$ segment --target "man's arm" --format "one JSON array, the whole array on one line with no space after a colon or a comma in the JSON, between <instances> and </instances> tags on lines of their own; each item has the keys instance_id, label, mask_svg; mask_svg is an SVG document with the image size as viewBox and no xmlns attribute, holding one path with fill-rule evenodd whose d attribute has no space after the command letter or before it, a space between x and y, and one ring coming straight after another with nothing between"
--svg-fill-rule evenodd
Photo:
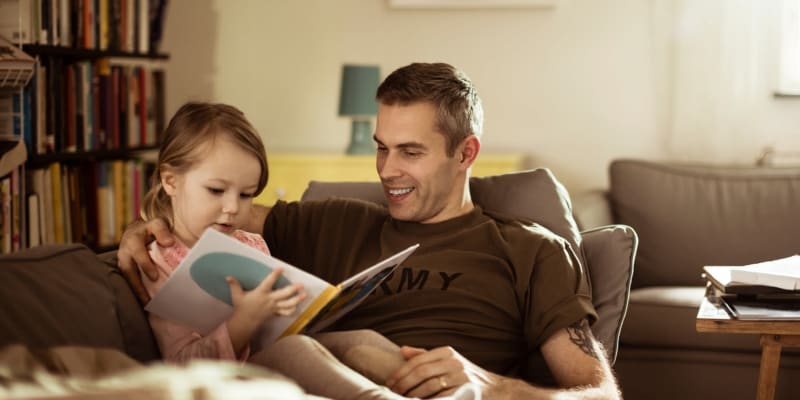
<instances>
[{"instance_id":1,"label":"man's arm","mask_svg":"<svg viewBox=\"0 0 800 400\"><path fill-rule=\"evenodd\" d=\"M147 248L147 244L154 239L162 246L168 247L173 245L174 239L166 222L161 219L154 219L146 222L137 220L127 226L122 236L117 254L119 268L134 292L142 303L147 303L150 299L139 274L139 267L154 282L158 277L157 268L150 257ZM268 214L271 208L260 205L253 205L248 225L242 228L247 231L254 233L261 233Z\"/></svg>"},{"instance_id":2,"label":"man's arm","mask_svg":"<svg viewBox=\"0 0 800 400\"><path fill-rule=\"evenodd\" d=\"M404 347L401 351L408 360L385 384L396 392L407 396L424 398L451 394L462 384L471 382L480 388L484 397L494 399L517 399L521 398L566 400L571 399L620 399L621 395L607 359L601 345L594 338L586 321L582 320L574 325L556 332L541 347L544 357L561 389L554 389L537 387L518 379L514 379L491 373L475 365L449 347L442 347L429 351Z\"/></svg>"}]
</instances>

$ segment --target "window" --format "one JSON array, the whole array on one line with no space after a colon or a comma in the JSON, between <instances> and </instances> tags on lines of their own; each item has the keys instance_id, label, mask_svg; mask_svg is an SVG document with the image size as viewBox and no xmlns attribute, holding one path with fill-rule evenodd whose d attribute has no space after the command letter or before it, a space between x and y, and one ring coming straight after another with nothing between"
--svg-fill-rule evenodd
<instances>
[{"instance_id":1,"label":"window","mask_svg":"<svg viewBox=\"0 0 800 400\"><path fill-rule=\"evenodd\" d=\"M783 0L781 12L781 35L779 77L777 91L777 95L785 95L800 96L800 0Z\"/></svg>"}]
</instances>

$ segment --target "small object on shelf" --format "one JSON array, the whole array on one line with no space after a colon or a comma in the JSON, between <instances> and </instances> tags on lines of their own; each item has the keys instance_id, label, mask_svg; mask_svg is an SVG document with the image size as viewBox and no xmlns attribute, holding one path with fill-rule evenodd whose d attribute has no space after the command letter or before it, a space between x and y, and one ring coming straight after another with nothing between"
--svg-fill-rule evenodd
<instances>
[{"instance_id":1,"label":"small object on shelf","mask_svg":"<svg viewBox=\"0 0 800 400\"><path fill-rule=\"evenodd\" d=\"M27 158L27 151L24 142L17 138L0 138L0 177L7 175L15 168L23 164Z\"/></svg>"},{"instance_id":2,"label":"small object on shelf","mask_svg":"<svg viewBox=\"0 0 800 400\"><path fill-rule=\"evenodd\" d=\"M0 36L0 89L20 89L25 86L33 75L35 59L4 38Z\"/></svg>"}]
</instances>

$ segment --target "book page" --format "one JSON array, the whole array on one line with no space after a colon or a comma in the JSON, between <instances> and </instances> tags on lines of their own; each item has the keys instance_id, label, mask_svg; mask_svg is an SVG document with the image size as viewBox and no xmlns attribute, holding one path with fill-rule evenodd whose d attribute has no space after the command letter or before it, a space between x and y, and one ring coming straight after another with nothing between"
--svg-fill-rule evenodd
<instances>
[{"instance_id":1,"label":"book page","mask_svg":"<svg viewBox=\"0 0 800 400\"><path fill-rule=\"evenodd\" d=\"M732 281L756 285L761 285L777 287L786 290L800 290L800 255L794 255L785 258L758 263L745 266L739 268L731 269L730 276Z\"/></svg>"},{"instance_id":2,"label":"book page","mask_svg":"<svg viewBox=\"0 0 800 400\"><path fill-rule=\"evenodd\" d=\"M312 333L317 332L325 328L356 307L370 294L412 253L418 248L420 244L416 244L387 258L342 282L337 286L340 290L316 315L306 326L305 331Z\"/></svg>"},{"instance_id":3,"label":"book page","mask_svg":"<svg viewBox=\"0 0 800 400\"><path fill-rule=\"evenodd\" d=\"M302 283L308 295L306 299L298 305L297 312L292 316L275 316L266 321L260 332L263 343L270 343L278 338L320 293L333 286L321 279L273 257L267 255L229 236L208 228L161 289L144 308L164 319L176 321L195 329L202 334L206 334L227 320L233 312L228 284L225 280L226 275L234 277L246 291L257 286L274 268L283 268L283 273L275 287L282 287L292 283Z\"/></svg>"}]
</instances>

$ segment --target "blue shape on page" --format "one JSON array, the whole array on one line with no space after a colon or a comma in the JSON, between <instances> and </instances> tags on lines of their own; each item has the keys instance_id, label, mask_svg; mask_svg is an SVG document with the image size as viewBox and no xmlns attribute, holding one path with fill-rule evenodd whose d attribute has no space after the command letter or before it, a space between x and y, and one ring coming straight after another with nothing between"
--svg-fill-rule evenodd
<instances>
[{"instance_id":1,"label":"blue shape on page","mask_svg":"<svg viewBox=\"0 0 800 400\"><path fill-rule=\"evenodd\" d=\"M190 275L200 288L219 300L233 306L230 291L229 285L225 279L228 275L235 278L246 291L251 290L258 286L268 274L272 272L272 268L263 263L248 257L224 252L211 252L200 257L190 266ZM289 280L281 275L272 289L278 289L291 284Z\"/></svg>"}]
</instances>

